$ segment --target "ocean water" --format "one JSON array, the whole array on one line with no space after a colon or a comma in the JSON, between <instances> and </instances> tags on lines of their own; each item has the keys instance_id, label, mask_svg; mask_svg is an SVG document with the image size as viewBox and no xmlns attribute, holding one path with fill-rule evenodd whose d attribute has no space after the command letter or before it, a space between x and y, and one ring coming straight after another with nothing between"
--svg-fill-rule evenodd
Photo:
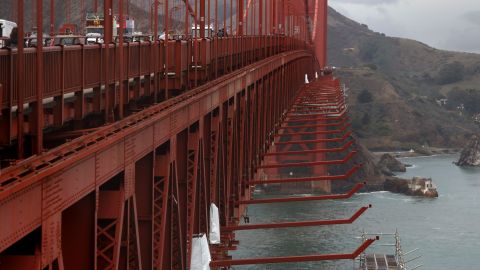
<instances>
[{"instance_id":1,"label":"ocean water","mask_svg":"<svg viewBox=\"0 0 480 270\"><path fill-rule=\"evenodd\" d=\"M409 270L418 265L424 265L418 269L429 270L473 270L480 269L480 169L462 169L451 163L459 157L455 155L407 158L401 160L414 166L399 177L410 178L414 176L432 177L440 195L437 199L412 197L386 192L359 194L348 200L336 201L286 203L249 206L248 213L251 223L268 223L307 220L348 218L362 206L374 205L352 225L344 225L246 231L236 232L240 245L238 250L231 253L234 258L250 258L333 253L352 253L361 242L359 238L363 230L369 233L391 233L398 229L401 237L404 252L419 248L407 258L422 257L408 264ZM354 269L355 261L340 261L285 264L276 264L257 266L236 266L232 269ZM391 236L382 236L381 241L369 251L384 251L384 253L393 253L393 248L386 245L395 243Z\"/></svg>"}]
</instances>

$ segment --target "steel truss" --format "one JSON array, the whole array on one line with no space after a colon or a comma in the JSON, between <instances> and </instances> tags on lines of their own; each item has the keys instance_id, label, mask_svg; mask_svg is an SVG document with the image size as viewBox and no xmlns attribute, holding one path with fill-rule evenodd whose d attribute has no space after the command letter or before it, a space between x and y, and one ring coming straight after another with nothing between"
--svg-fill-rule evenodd
<instances>
[{"instance_id":1,"label":"steel truss","mask_svg":"<svg viewBox=\"0 0 480 270\"><path fill-rule=\"evenodd\" d=\"M349 127L344 97L337 80L329 75L313 80L326 64L326 0L304 1L292 6L288 0L256 1L235 1L238 11L236 35L225 37L204 36L205 25L214 23L219 30L218 0L195 0L195 5L186 7L185 23L187 31L190 17L200 21L201 36L183 40L158 40L114 44L112 34L113 0L104 0L105 44L25 48L21 41L17 49L0 49L0 145L16 145L16 160L0 173L0 267L8 269L62 270L105 269L190 269L193 237L209 233L210 203L217 205L220 213L221 244L210 246L213 268L252 263L296 262L308 260L353 259L375 240L369 239L353 253L244 260L232 260L228 252L238 247L235 230L301 226L312 226L352 223L368 208L363 207L348 219L305 221L279 224L241 225L240 219L248 204L349 198L364 185L359 183L349 193L301 198L261 200L251 198L252 186L257 184L312 183L312 187L328 190L331 182L349 179L362 165L357 163L342 175L327 175L327 166L348 163L356 152ZM51 140L69 139L64 144L48 149L44 144L43 131L46 127L60 129L70 123L87 125L86 119L93 114L101 116L105 125L53 134ZM169 0L153 2L152 32L158 32L159 9L164 8L165 32L170 28ZM263 177L267 175L278 175L281 168L312 167L313 175L290 177ZM19 37L24 33L24 0L18 1ZM43 5L37 0L37 29L42 34ZM343 159L327 160L326 153L346 153ZM120 24L123 29L123 1L119 1ZM51 109L43 107L45 100L52 98L54 105ZM287 157L305 157L301 162L287 162ZM328 143L341 143L341 147L329 148ZM305 74L312 83L304 86ZM32 145L27 152L27 134ZM142 105L141 99L148 99L150 104ZM216 17L211 18L214 5ZM228 25L224 16L223 28Z\"/></svg>"}]
</instances>

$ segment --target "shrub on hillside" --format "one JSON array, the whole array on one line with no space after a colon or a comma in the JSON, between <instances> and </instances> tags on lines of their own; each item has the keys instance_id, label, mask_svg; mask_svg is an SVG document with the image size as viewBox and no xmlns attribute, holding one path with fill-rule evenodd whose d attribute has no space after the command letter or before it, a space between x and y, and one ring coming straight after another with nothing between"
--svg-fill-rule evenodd
<instances>
[{"instance_id":1,"label":"shrub on hillside","mask_svg":"<svg viewBox=\"0 0 480 270\"><path fill-rule=\"evenodd\" d=\"M465 90L456 88L458 89L454 89L447 94L447 100L448 98L447 107L449 109L456 109L462 105L463 105L465 112L470 115L480 113L480 91L473 89L469 89Z\"/></svg>"},{"instance_id":2,"label":"shrub on hillside","mask_svg":"<svg viewBox=\"0 0 480 270\"><path fill-rule=\"evenodd\" d=\"M373 95L367 89L363 89L357 97L357 101L360 103L369 103L373 101Z\"/></svg>"},{"instance_id":3,"label":"shrub on hillside","mask_svg":"<svg viewBox=\"0 0 480 270\"><path fill-rule=\"evenodd\" d=\"M379 49L379 45L378 44L375 40L371 40L369 39L361 44L359 50L359 55L361 59L367 62L373 61Z\"/></svg>"},{"instance_id":4,"label":"shrub on hillside","mask_svg":"<svg viewBox=\"0 0 480 270\"><path fill-rule=\"evenodd\" d=\"M446 65L442 67L438 74L437 79L438 83L442 85L447 84L458 82L458 81L463 80L465 68L464 65L459 62L454 62Z\"/></svg>"},{"instance_id":5,"label":"shrub on hillside","mask_svg":"<svg viewBox=\"0 0 480 270\"><path fill-rule=\"evenodd\" d=\"M367 113L365 113L362 118L361 122L363 123L361 124L366 126L370 124L371 122L371 118L369 114Z\"/></svg>"},{"instance_id":6,"label":"shrub on hillside","mask_svg":"<svg viewBox=\"0 0 480 270\"><path fill-rule=\"evenodd\" d=\"M377 65L373 64L374 63L370 63L365 65L364 66L372 70L376 71L378 69Z\"/></svg>"}]
</instances>

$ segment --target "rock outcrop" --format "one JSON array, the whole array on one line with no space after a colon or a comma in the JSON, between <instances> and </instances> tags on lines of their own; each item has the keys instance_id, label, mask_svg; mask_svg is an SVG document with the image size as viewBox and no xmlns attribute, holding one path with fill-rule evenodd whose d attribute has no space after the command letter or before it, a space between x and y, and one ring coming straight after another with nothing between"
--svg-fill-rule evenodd
<instances>
[{"instance_id":1,"label":"rock outcrop","mask_svg":"<svg viewBox=\"0 0 480 270\"><path fill-rule=\"evenodd\" d=\"M367 182L367 186L362 191L370 192L383 190L383 187L385 179L385 175L377 165L374 157L371 152L360 143L357 143L357 149L358 153L353 157L352 161L346 164L329 166L329 174L334 175L343 174L354 166L354 164L362 164L362 167L350 178L344 181L332 181L332 193L339 193L348 191L357 183ZM343 153L328 153L328 159L342 159L345 154ZM336 143L330 143L328 147L340 147L340 145Z\"/></svg>"},{"instance_id":2,"label":"rock outcrop","mask_svg":"<svg viewBox=\"0 0 480 270\"><path fill-rule=\"evenodd\" d=\"M390 177L385 181L384 186L385 190L395 193L399 193L411 196L417 196L428 197L433 198L438 197L438 192L436 188L433 184L432 178L427 178L415 177L411 179L403 179L394 177Z\"/></svg>"},{"instance_id":3,"label":"rock outcrop","mask_svg":"<svg viewBox=\"0 0 480 270\"><path fill-rule=\"evenodd\" d=\"M383 154L379 162L378 163L378 167L387 175L391 175L393 171L394 172L405 172L406 170L406 165L399 161L394 157L392 155L385 153L387 154Z\"/></svg>"},{"instance_id":4,"label":"rock outcrop","mask_svg":"<svg viewBox=\"0 0 480 270\"><path fill-rule=\"evenodd\" d=\"M467 144L462 151L461 155L459 159L456 163L457 166L468 167L473 167L471 166L480 167L480 140L479 136L475 135L474 135Z\"/></svg>"}]
</instances>

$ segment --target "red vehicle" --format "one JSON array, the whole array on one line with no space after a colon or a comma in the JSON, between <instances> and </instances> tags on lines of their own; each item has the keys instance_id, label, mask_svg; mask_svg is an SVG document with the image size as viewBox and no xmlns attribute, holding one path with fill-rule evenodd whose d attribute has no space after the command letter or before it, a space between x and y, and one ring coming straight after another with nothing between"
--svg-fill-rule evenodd
<instances>
[{"instance_id":1,"label":"red vehicle","mask_svg":"<svg viewBox=\"0 0 480 270\"><path fill-rule=\"evenodd\" d=\"M77 26L74 24L63 24L61 28L59 30L59 34L63 35L63 34L67 35L71 35L72 34L77 33Z\"/></svg>"}]
</instances>

